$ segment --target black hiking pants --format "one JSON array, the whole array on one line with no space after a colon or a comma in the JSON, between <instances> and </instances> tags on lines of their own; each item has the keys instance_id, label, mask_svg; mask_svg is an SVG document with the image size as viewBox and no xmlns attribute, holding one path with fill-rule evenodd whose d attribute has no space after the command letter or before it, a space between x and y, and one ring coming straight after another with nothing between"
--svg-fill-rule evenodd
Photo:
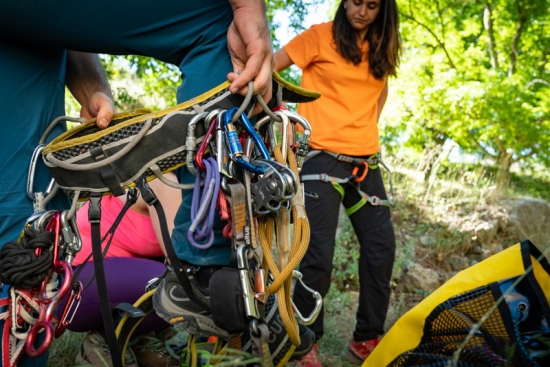
<instances>
[{"instance_id":1,"label":"black hiking pants","mask_svg":"<svg viewBox=\"0 0 550 367\"><path fill-rule=\"evenodd\" d=\"M389 208L384 206L373 206L368 203L349 216L360 245L359 270L360 291L355 330L353 336L356 341L373 339L384 333L383 329L389 302L391 276L395 252L395 236ZM309 287L321 293L324 298L330 287L336 234L341 197L331 183L319 181L305 181L305 205L311 229L311 237L308 250L301 263L299 268L303 275L303 281ZM341 178L349 177L353 168L352 164L339 161L327 154L321 153L308 160L304 165L301 175L325 173L331 176ZM361 190L367 194L377 196L381 199L387 199L380 169L370 169L360 186ZM306 318L314 308L315 302L310 293L298 282L293 297L296 306ZM354 183L342 184L345 191L343 202L344 208L350 208L361 200ZM320 339L324 334L323 309L315 323L309 327L316 333L316 338Z\"/></svg>"}]
</instances>

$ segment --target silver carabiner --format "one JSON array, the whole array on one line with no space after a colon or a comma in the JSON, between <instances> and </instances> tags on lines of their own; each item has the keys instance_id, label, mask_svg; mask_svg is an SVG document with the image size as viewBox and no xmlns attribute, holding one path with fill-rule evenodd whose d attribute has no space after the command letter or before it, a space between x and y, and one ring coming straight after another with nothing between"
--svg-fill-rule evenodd
<instances>
[{"instance_id":1,"label":"silver carabiner","mask_svg":"<svg viewBox=\"0 0 550 367\"><path fill-rule=\"evenodd\" d=\"M288 110L282 110L279 112L282 112L288 116L291 122L299 124L303 129L302 139L298 140L296 137L297 133L294 133L295 141L298 141L296 155L297 166L299 172L301 169L306 156L309 149L309 142L311 135L311 126L309 122L302 116L292 111Z\"/></svg>"},{"instance_id":2,"label":"silver carabiner","mask_svg":"<svg viewBox=\"0 0 550 367\"><path fill-rule=\"evenodd\" d=\"M290 146L288 140L288 133L289 119L287 115L281 111L275 111L274 114L282 119L281 123L282 127L281 151L282 153L283 161L286 165L287 159L287 154L289 146ZM273 126L273 124L270 125Z\"/></svg>"},{"instance_id":3,"label":"silver carabiner","mask_svg":"<svg viewBox=\"0 0 550 367\"><path fill-rule=\"evenodd\" d=\"M196 144L195 130L198 122L199 121L207 116L208 114L207 112L203 112L196 115L189 121L188 126L186 140L186 153L187 151L186 160L186 165L189 171L194 175L196 175L196 169L193 162L194 157L194 153L197 149Z\"/></svg>"},{"instance_id":4,"label":"silver carabiner","mask_svg":"<svg viewBox=\"0 0 550 367\"><path fill-rule=\"evenodd\" d=\"M292 302L294 311L295 312L297 321L304 325L310 325L314 323L318 316L321 310L323 302L322 298L319 292L312 289L305 285L302 279L303 275L298 270L293 270L293 278L296 278L306 290L312 294L316 301L315 307L309 317L305 318L303 317L297 307Z\"/></svg>"},{"instance_id":5,"label":"silver carabiner","mask_svg":"<svg viewBox=\"0 0 550 367\"><path fill-rule=\"evenodd\" d=\"M224 177L231 178L233 177L232 169L231 169L233 162L229 157L227 153L228 149L227 148L225 132L225 125L223 119L226 111L220 111L217 116L216 127L215 143L216 149L215 153L216 155L216 160L220 174Z\"/></svg>"},{"instance_id":6,"label":"silver carabiner","mask_svg":"<svg viewBox=\"0 0 550 367\"><path fill-rule=\"evenodd\" d=\"M33 201L35 201L34 183L34 179L37 162L39 156L41 156L42 151L46 144L39 144L33 152L30 163L28 173L28 177L26 190L28 198Z\"/></svg>"},{"instance_id":7,"label":"silver carabiner","mask_svg":"<svg viewBox=\"0 0 550 367\"><path fill-rule=\"evenodd\" d=\"M78 227L76 223L76 219L74 215L69 219L67 218L69 211L64 209L61 214L62 235L65 243L67 244L65 261L72 266L72 263L77 253L81 250L82 246L82 241L80 233Z\"/></svg>"},{"instance_id":8,"label":"silver carabiner","mask_svg":"<svg viewBox=\"0 0 550 367\"><path fill-rule=\"evenodd\" d=\"M259 320L260 316L257 303L258 301L255 296L255 288L252 283L250 273L250 269L248 263L248 250L245 245L240 245L237 249L237 264L239 271L239 275L242 288L246 314L247 316ZM256 258L256 261L260 261L255 251L252 256Z\"/></svg>"}]
</instances>

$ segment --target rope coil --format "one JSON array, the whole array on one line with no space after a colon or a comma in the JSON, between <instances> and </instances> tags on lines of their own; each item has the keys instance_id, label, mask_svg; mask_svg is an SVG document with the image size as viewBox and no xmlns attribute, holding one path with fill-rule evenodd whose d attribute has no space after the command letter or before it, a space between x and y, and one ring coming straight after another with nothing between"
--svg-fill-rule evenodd
<instances>
[{"instance_id":1,"label":"rope coil","mask_svg":"<svg viewBox=\"0 0 550 367\"><path fill-rule=\"evenodd\" d=\"M10 241L3 245L0 251L0 282L19 288L29 290L41 284L47 276L52 266L52 254L50 250L54 243L54 232L39 231L34 229L25 229L20 242ZM35 254L37 249L40 249L40 255Z\"/></svg>"}]
</instances>

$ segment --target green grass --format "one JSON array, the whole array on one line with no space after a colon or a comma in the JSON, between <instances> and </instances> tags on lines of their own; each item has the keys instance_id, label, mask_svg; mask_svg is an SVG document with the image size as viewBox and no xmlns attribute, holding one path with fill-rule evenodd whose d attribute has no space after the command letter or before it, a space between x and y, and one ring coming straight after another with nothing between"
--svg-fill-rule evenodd
<instances>
[{"instance_id":1,"label":"green grass","mask_svg":"<svg viewBox=\"0 0 550 367\"><path fill-rule=\"evenodd\" d=\"M397 287L403 267L412 261L443 272L449 272L453 258L466 256L471 238L456 228L469 220L490 219L490 208L499 205L501 199L490 196L494 183L495 169L478 164L462 165L445 162L422 178L417 172L419 157L406 152L385 159L394 170L394 184L396 196L396 204L392 211L397 243L396 259L394 264L393 287L386 325L386 331L402 315L427 295L420 293L404 293ZM354 291L358 290L357 266L358 244L350 223L346 217L342 217L334 261L333 284L325 300L325 334L319 343L319 356L324 366L345 367L353 366L341 360L341 354L352 336L355 320L356 299ZM508 197L528 196L550 200L550 175L542 168L521 167L513 171L510 187L507 193ZM47 367L72 366L84 334L79 334L67 332L61 339L55 340ZM514 243L507 234L499 232L495 239L505 247ZM423 236L431 238L428 242L421 240ZM471 260L477 260L474 255L469 254Z\"/></svg>"}]
</instances>

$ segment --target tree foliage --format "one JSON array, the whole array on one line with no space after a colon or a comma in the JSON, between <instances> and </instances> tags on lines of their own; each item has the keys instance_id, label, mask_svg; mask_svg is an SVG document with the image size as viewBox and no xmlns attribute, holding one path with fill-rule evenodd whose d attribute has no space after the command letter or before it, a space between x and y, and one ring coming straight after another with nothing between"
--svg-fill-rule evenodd
<instances>
[{"instance_id":1,"label":"tree foliage","mask_svg":"<svg viewBox=\"0 0 550 367\"><path fill-rule=\"evenodd\" d=\"M405 48L399 78L395 81L393 98L389 101L391 114L387 114L386 142L391 145L406 138L407 144L419 147L434 143L441 144L449 140L456 142L464 152L473 153L490 160L499 166L497 181L500 190L505 188L509 179L510 165L514 162L528 163L534 161L550 164L550 37L550 18L547 0L437 0L426 2L403 0L399 2L401 18L401 29Z\"/></svg>"}]
</instances>

